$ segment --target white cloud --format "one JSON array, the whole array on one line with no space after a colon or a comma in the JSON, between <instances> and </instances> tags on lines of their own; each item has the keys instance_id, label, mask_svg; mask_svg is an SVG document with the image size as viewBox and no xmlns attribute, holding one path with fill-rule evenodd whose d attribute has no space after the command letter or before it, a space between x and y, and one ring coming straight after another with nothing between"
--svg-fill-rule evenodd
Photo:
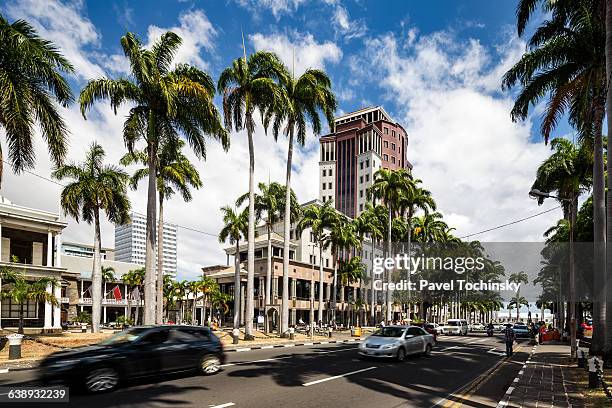
<instances>
[{"instance_id":1,"label":"white cloud","mask_svg":"<svg viewBox=\"0 0 612 408\"><path fill-rule=\"evenodd\" d=\"M82 14L82 2L65 3L60 1L40 0L19 0L5 5L5 9L8 16L14 19L25 19L35 27L39 35L54 42L65 56L74 65L76 74L83 79L88 79L101 76L103 72L99 65L93 62L88 58L86 48L99 46L100 35L90 20Z\"/></svg>"},{"instance_id":2,"label":"white cloud","mask_svg":"<svg viewBox=\"0 0 612 408\"><path fill-rule=\"evenodd\" d=\"M514 220L541 211L527 195L537 167L549 154L548 149L543 143L530 141L530 123L512 123L509 114L513 101L508 95L499 95L500 76L517 57L522 44L515 38L492 53L474 39L460 41L445 31L429 35L407 39L408 46L392 33L366 41L366 51L351 64L353 74L362 79L376 78L386 93L386 99L396 107L399 115L396 119L405 126L409 134L409 159L414 165L414 172L432 192L441 210L460 236ZM553 212L527 222L474 237L481 240L508 241L540 241L542 232L556 221L560 214ZM549 203L544 207L551 208L557 204ZM358 62L371 61L367 66Z\"/></svg>"},{"instance_id":3,"label":"white cloud","mask_svg":"<svg viewBox=\"0 0 612 408\"><path fill-rule=\"evenodd\" d=\"M363 20L351 20L348 12L346 8L338 4L335 8L333 15L334 28L336 32L342 35L346 40L363 37L367 31L367 26Z\"/></svg>"},{"instance_id":4,"label":"white cloud","mask_svg":"<svg viewBox=\"0 0 612 408\"><path fill-rule=\"evenodd\" d=\"M291 14L296 11L301 4L305 3L306 0L236 0L240 6L250 9L256 15L263 9L269 10L277 20L284 14Z\"/></svg>"},{"instance_id":5,"label":"white cloud","mask_svg":"<svg viewBox=\"0 0 612 408\"><path fill-rule=\"evenodd\" d=\"M294 66L296 76L299 75L309 68L317 68L324 69L327 63L336 63L340 61L342 57L342 51L335 43L328 41L321 43L317 42L313 35L309 33L302 34L295 31L286 34L277 33L268 35L258 33L248 36L256 50L267 50L275 52L287 66L290 70Z\"/></svg>"},{"instance_id":6,"label":"white cloud","mask_svg":"<svg viewBox=\"0 0 612 408\"><path fill-rule=\"evenodd\" d=\"M152 45L161 35L168 31L172 31L177 34L182 38L182 43L175 56L175 62L180 63L188 63L204 69L208 68L208 63L201 58L200 53L202 49L210 52L214 50L215 46L214 41L217 35L217 31L204 12L196 9L179 15L179 25L167 28L161 28L154 25L148 26L147 36L148 46Z\"/></svg>"}]
</instances>

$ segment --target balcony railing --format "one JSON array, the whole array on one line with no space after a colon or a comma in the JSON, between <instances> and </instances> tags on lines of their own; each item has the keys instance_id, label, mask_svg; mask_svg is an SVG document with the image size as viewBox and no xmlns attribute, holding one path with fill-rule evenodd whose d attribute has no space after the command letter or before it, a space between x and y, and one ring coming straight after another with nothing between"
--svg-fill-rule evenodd
<instances>
[{"instance_id":1,"label":"balcony railing","mask_svg":"<svg viewBox=\"0 0 612 408\"><path fill-rule=\"evenodd\" d=\"M128 305L127 300L127 299L118 300L114 299L102 299L102 305L107 305L126 306ZM80 304L90 305L94 302L92 302L92 298L80 298L79 301ZM137 306L139 305L139 301L137 300L132 299L130 304L133 306Z\"/></svg>"},{"instance_id":2,"label":"balcony railing","mask_svg":"<svg viewBox=\"0 0 612 408\"><path fill-rule=\"evenodd\" d=\"M60 303L64 304L69 303L69 300L71 300L67 297L61 297L60 299Z\"/></svg>"}]
</instances>

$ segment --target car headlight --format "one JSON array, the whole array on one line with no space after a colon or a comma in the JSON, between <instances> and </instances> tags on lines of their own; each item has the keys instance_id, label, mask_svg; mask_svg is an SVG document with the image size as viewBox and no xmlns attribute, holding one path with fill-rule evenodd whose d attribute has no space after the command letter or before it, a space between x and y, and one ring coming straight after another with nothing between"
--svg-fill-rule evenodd
<instances>
[{"instance_id":1,"label":"car headlight","mask_svg":"<svg viewBox=\"0 0 612 408\"><path fill-rule=\"evenodd\" d=\"M358 347L361 349L364 349L365 347L365 342L361 342Z\"/></svg>"},{"instance_id":2,"label":"car headlight","mask_svg":"<svg viewBox=\"0 0 612 408\"><path fill-rule=\"evenodd\" d=\"M386 344L381 346L381 349L391 349L397 347L399 344L399 342L395 342L395 343Z\"/></svg>"}]
</instances>

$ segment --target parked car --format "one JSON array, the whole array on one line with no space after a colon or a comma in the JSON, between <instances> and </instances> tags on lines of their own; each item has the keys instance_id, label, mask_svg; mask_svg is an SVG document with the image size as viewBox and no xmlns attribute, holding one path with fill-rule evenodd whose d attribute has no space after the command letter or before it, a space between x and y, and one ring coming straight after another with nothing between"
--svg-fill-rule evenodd
<instances>
[{"instance_id":1,"label":"parked car","mask_svg":"<svg viewBox=\"0 0 612 408\"><path fill-rule=\"evenodd\" d=\"M586 319L581 325L584 330L592 330L593 328L593 320L591 319Z\"/></svg>"},{"instance_id":2,"label":"parked car","mask_svg":"<svg viewBox=\"0 0 612 408\"><path fill-rule=\"evenodd\" d=\"M222 344L209 328L193 326L139 326L122 331L95 345L76 348L52 353L40 363L41 380L45 383L65 383L79 387L83 387L90 392L98 392L109 391L117 387L125 380L179 371L196 370L205 375L210 375L218 372L225 360Z\"/></svg>"},{"instance_id":3,"label":"parked car","mask_svg":"<svg viewBox=\"0 0 612 408\"><path fill-rule=\"evenodd\" d=\"M379 329L360 343L358 350L360 357L391 358L400 361L404 361L407 355L418 354L429 356L435 344L434 336L426 332L423 328L415 326L388 326Z\"/></svg>"},{"instance_id":4,"label":"parked car","mask_svg":"<svg viewBox=\"0 0 612 408\"><path fill-rule=\"evenodd\" d=\"M470 331L486 331L485 325L481 323L477 323L475 324L471 324L469 327Z\"/></svg>"},{"instance_id":5,"label":"parked car","mask_svg":"<svg viewBox=\"0 0 612 408\"><path fill-rule=\"evenodd\" d=\"M517 323L515 324L514 324L513 328L515 335L516 338L527 338L531 337L531 332L528 327L528 326L524 324Z\"/></svg>"},{"instance_id":6,"label":"parked car","mask_svg":"<svg viewBox=\"0 0 612 408\"><path fill-rule=\"evenodd\" d=\"M436 323L426 323L423 328L430 334L432 334L434 337L434 341L437 341L437 337L439 333L439 325Z\"/></svg>"},{"instance_id":7,"label":"parked car","mask_svg":"<svg viewBox=\"0 0 612 408\"><path fill-rule=\"evenodd\" d=\"M445 334L466 335L468 334L468 322L464 319L449 319L445 325L443 325L444 332Z\"/></svg>"}]
</instances>

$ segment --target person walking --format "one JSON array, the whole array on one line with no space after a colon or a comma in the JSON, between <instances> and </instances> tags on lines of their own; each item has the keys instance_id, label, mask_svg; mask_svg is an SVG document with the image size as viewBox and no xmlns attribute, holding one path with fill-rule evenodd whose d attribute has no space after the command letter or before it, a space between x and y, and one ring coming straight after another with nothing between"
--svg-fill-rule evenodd
<instances>
[{"instance_id":1,"label":"person walking","mask_svg":"<svg viewBox=\"0 0 612 408\"><path fill-rule=\"evenodd\" d=\"M513 344L515 340L515 333L513 329L511 324L507 324L506 327L505 331L505 335L506 353L507 357L511 357L513 353Z\"/></svg>"}]
</instances>

